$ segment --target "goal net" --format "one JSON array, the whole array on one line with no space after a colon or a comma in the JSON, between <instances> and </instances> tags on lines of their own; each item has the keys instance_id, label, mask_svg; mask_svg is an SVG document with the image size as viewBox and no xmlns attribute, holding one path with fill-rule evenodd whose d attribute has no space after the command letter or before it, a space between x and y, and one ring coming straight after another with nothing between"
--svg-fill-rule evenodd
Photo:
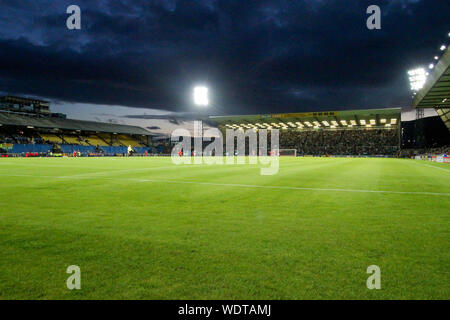
<instances>
[{"instance_id":1,"label":"goal net","mask_svg":"<svg viewBox=\"0 0 450 320\"><path fill-rule=\"evenodd\" d=\"M279 156L291 156L296 157L297 155L297 150L295 149L279 149Z\"/></svg>"}]
</instances>

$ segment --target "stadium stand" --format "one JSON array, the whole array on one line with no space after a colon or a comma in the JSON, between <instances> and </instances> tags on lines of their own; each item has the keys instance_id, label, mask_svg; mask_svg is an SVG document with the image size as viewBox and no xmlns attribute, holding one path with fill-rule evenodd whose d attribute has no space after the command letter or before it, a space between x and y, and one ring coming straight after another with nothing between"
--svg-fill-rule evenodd
<instances>
[{"instance_id":1,"label":"stadium stand","mask_svg":"<svg viewBox=\"0 0 450 320\"><path fill-rule=\"evenodd\" d=\"M151 147L151 133L142 128L134 126L67 119L65 115L50 112L49 103L41 100L9 96L0 97L0 148L2 153L6 152L10 154L21 155L32 153L37 153L41 155L50 155L56 153L71 154L78 151L83 155L125 155L127 151L127 145L133 145L136 154L142 154L156 149Z\"/></svg>"},{"instance_id":2,"label":"stadium stand","mask_svg":"<svg viewBox=\"0 0 450 320\"><path fill-rule=\"evenodd\" d=\"M57 135L49 133L39 133L42 139L48 144L63 144L63 140L59 137Z\"/></svg>"},{"instance_id":3,"label":"stadium stand","mask_svg":"<svg viewBox=\"0 0 450 320\"><path fill-rule=\"evenodd\" d=\"M344 156L397 156L400 149L401 135L401 108L396 108L382 109L300 113L265 115L259 115L215 117L210 117L211 121L215 122L224 133L226 129L251 129L255 130L266 129L280 129L280 149L297 149L297 155L306 155L321 156L325 155Z\"/></svg>"},{"instance_id":4,"label":"stadium stand","mask_svg":"<svg viewBox=\"0 0 450 320\"><path fill-rule=\"evenodd\" d=\"M416 108L434 108L446 126L450 131L450 46L447 46L446 50L428 76L423 88L414 96L413 106Z\"/></svg>"},{"instance_id":5,"label":"stadium stand","mask_svg":"<svg viewBox=\"0 0 450 320\"><path fill-rule=\"evenodd\" d=\"M88 142L89 145L94 146L108 146L109 144L105 141L97 136L98 135L93 134L92 135L88 135L86 138Z\"/></svg>"},{"instance_id":6,"label":"stadium stand","mask_svg":"<svg viewBox=\"0 0 450 320\"><path fill-rule=\"evenodd\" d=\"M130 145L133 147L142 147L146 145L144 145L136 139L130 136L124 135L119 135L118 138L121 144L126 146Z\"/></svg>"},{"instance_id":7,"label":"stadium stand","mask_svg":"<svg viewBox=\"0 0 450 320\"><path fill-rule=\"evenodd\" d=\"M395 155L398 150L398 130L374 129L355 129L351 130L339 130L327 131L323 130L305 131L283 131L280 135L280 146L283 148L290 148L297 149L300 154L313 155L323 155L327 154L334 155Z\"/></svg>"}]
</instances>

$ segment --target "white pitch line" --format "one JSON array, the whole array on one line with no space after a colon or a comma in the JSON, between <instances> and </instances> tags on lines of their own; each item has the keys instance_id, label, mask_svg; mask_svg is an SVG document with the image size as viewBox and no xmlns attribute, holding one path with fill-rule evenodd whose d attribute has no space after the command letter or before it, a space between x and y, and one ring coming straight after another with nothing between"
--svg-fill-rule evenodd
<instances>
[{"instance_id":1,"label":"white pitch line","mask_svg":"<svg viewBox=\"0 0 450 320\"><path fill-rule=\"evenodd\" d=\"M341 192L364 193L377 193L392 194L415 195L450 196L450 193L419 192L398 191L380 190L351 189L333 188L319 188L305 187L283 186L257 185L241 184L234 184L220 183L206 182L186 181L166 180L148 179L126 178L117 178L95 177L99 179L118 181L128 181L143 182L158 183L181 184L206 185L210 186L233 187L256 188L268 189L283 190L313 191L324 192ZM23 175L17 174L15 175L0 175L0 176L19 177L49 178L60 179L83 179L83 177L71 176L49 176Z\"/></svg>"},{"instance_id":2,"label":"white pitch line","mask_svg":"<svg viewBox=\"0 0 450 320\"><path fill-rule=\"evenodd\" d=\"M322 191L349 192L360 193L377 193L400 194L430 195L443 196L450 196L450 193L444 193L422 192L391 191L383 190L346 189L334 188L322 188L302 187L280 186L257 185L237 184L214 183L206 182L185 181L163 180L138 179L134 179L135 181L146 182L166 183L185 184L209 185L216 186L238 187L255 188L280 189L285 190Z\"/></svg>"},{"instance_id":3,"label":"white pitch line","mask_svg":"<svg viewBox=\"0 0 450 320\"><path fill-rule=\"evenodd\" d=\"M443 168L438 166L435 166L427 164L423 164L421 165L429 167L442 170L448 172L450 172L450 169Z\"/></svg>"},{"instance_id":4,"label":"white pitch line","mask_svg":"<svg viewBox=\"0 0 450 320\"><path fill-rule=\"evenodd\" d=\"M107 175L110 173L114 173L114 171L108 172L101 171L101 172L92 173L68 176L48 176L38 175L16 174L0 174L0 177L25 177L42 178L65 179L78 179L93 178L120 181L128 181L147 182L162 183L185 184L203 185L225 187L257 188L267 189L290 190L330 192L343 192L366 193L376 193L399 194L432 195L435 196L450 196L450 193L427 192L421 191L401 191L379 190L352 189L330 188L295 187L289 186L274 186L247 184L223 183L192 181L145 179L129 178L110 178L103 176L97 176L97 174L102 174ZM169 168L173 168L171 167L142 168L138 169L133 169L136 171ZM119 170L118 173L124 173L129 170ZM431 166L431 167L435 168L437 167ZM439 168L445 170L447 169Z\"/></svg>"}]
</instances>

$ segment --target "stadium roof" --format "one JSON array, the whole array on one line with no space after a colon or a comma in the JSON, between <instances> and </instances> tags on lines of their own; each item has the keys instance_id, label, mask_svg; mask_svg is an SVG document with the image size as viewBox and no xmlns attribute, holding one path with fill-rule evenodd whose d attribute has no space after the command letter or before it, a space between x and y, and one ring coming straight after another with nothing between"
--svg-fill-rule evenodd
<instances>
[{"instance_id":1,"label":"stadium roof","mask_svg":"<svg viewBox=\"0 0 450 320\"><path fill-rule=\"evenodd\" d=\"M413 106L417 108L450 108L450 71L449 67L450 63L450 46L448 46L445 52L428 76L423 88L415 95L413 102Z\"/></svg>"},{"instance_id":2,"label":"stadium roof","mask_svg":"<svg viewBox=\"0 0 450 320\"><path fill-rule=\"evenodd\" d=\"M338 126L342 126L342 121L347 121L350 125L350 121L355 121L356 125L360 125L362 119L369 125L371 120L375 121L375 125L390 123L392 119L396 119L394 124L399 123L401 119L401 108L386 108L384 109L372 109L360 110L338 111L312 112L295 113L275 114L249 115L225 116L211 116L210 120L217 123L218 125L247 124L265 123L270 124L275 121L278 124L286 124L299 122L303 123L308 122L312 123L316 121L322 125L324 120L331 126L333 121L337 123L336 127Z\"/></svg>"},{"instance_id":3,"label":"stadium roof","mask_svg":"<svg viewBox=\"0 0 450 320\"><path fill-rule=\"evenodd\" d=\"M37 128L58 129L97 132L102 132L124 134L147 135L152 135L150 132L140 127L135 126L114 124L68 119L45 117L34 117L27 115L23 115L5 112L0 112L0 125L31 126Z\"/></svg>"}]
</instances>

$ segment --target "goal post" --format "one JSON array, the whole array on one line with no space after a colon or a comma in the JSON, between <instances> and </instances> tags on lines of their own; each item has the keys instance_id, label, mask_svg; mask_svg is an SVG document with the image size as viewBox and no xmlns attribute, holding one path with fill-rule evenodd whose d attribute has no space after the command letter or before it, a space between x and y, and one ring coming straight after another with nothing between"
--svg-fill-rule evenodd
<instances>
[{"instance_id":1,"label":"goal post","mask_svg":"<svg viewBox=\"0 0 450 320\"><path fill-rule=\"evenodd\" d=\"M279 149L279 156L289 156L296 157L297 155L297 150L295 149Z\"/></svg>"}]
</instances>

